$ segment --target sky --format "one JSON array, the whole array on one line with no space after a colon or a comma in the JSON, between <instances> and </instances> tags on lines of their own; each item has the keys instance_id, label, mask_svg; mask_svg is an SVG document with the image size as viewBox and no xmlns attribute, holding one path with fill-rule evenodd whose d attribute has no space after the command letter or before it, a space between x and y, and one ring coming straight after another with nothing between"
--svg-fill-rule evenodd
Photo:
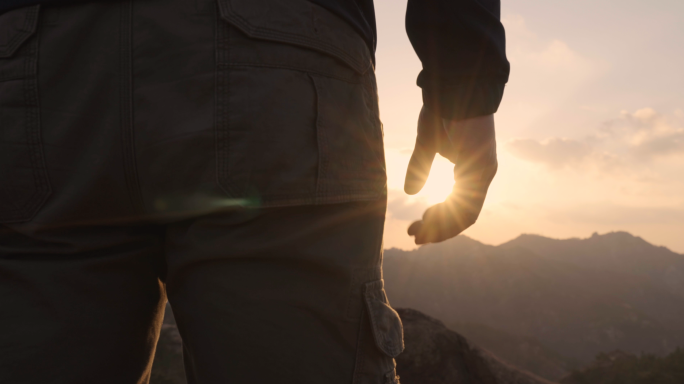
<instances>
[{"instance_id":1,"label":"sky","mask_svg":"<svg viewBox=\"0 0 684 384\"><path fill-rule=\"evenodd\" d=\"M463 234L488 244L499 244L525 233L557 238L590 237L594 232L627 231L648 241L684 254L684 0L576 0L570 1L502 0L502 20L506 30L508 59L511 63L511 72L502 103L496 116L499 169L478 222ZM420 90L414 83L422 66L413 51L404 29L405 0L375 0L378 29L377 69L381 114L384 125L389 195L384 246L411 249L416 247L405 231L411 222L420 218L425 208L444 199L453 186L452 165L443 158L437 159L425 189L414 198L403 193L403 178L415 139L416 121L422 104Z\"/></svg>"}]
</instances>

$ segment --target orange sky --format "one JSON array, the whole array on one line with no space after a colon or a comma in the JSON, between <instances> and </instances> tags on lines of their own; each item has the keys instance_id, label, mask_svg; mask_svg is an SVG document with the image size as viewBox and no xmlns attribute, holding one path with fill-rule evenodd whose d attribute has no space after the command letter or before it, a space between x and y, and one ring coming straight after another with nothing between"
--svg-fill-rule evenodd
<instances>
[{"instance_id":1,"label":"orange sky","mask_svg":"<svg viewBox=\"0 0 684 384\"><path fill-rule=\"evenodd\" d=\"M507 50L512 67L511 77L500 109L496 116L500 168L479 221L465 234L486 243L498 244L524 233L533 233L556 238L587 237L594 232L624 230L684 254L684 55L684 2L659 0L648 2L605 0L580 0L562 3L525 0L503 0L503 19L507 32ZM402 191L403 177L415 136L415 122L421 106L420 90L414 84L420 65L403 30L406 0L376 0L379 39L377 55L377 67L382 119L384 123L390 194L384 247L414 248L404 229L430 204L439 201L452 187L451 165L443 158L438 161L424 191L417 198L409 198Z\"/></svg>"}]
</instances>

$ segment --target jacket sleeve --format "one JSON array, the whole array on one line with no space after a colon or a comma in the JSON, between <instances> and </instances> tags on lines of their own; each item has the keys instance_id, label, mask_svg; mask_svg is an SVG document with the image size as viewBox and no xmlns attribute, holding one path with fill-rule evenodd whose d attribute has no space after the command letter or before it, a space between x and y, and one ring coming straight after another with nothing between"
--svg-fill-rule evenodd
<instances>
[{"instance_id":1,"label":"jacket sleeve","mask_svg":"<svg viewBox=\"0 0 684 384\"><path fill-rule=\"evenodd\" d=\"M423 69L418 77L417 83L422 89L424 106L449 119L463 119L491 114L497 111L502 98L505 84L508 80L510 66L507 60L505 50L505 32L500 20L500 0L409 0L406 16L406 30L413 47L422 63Z\"/></svg>"}]
</instances>

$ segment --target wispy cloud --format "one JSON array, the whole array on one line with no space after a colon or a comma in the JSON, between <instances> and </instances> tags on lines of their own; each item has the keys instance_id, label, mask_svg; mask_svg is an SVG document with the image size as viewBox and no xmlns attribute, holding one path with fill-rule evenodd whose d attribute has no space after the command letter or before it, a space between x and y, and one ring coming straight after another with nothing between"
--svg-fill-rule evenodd
<instances>
[{"instance_id":1,"label":"wispy cloud","mask_svg":"<svg viewBox=\"0 0 684 384\"><path fill-rule=\"evenodd\" d=\"M653 160L658 158L684 155L684 129L681 119L677 119L681 113L677 112L674 117L668 117L658 113L653 108L644 108L632 113L624 111L621 117L612 121L605 123L596 136L598 140L602 139L609 142L613 141L618 145L622 145L628 154L639 160Z\"/></svg>"},{"instance_id":2,"label":"wispy cloud","mask_svg":"<svg viewBox=\"0 0 684 384\"><path fill-rule=\"evenodd\" d=\"M521 139L511 139L505 145L506 149L515 156L523 160L544 165L553 170L568 168L576 168L584 170L593 169L602 173L619 172L629 169L635 171L660 159L668 159L672 161L684 161L684 130L680 111L667 117L651 108L643 108L632 113L625 111L617 118L606 122L596 129L595 132L581 139L574 139L553 137L545 140Z\"/></svg>"}]
</instances>

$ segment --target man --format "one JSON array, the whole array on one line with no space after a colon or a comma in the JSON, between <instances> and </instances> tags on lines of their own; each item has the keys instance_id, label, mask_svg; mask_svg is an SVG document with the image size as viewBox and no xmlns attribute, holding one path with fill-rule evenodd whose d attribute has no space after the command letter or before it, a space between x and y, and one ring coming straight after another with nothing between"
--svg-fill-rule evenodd
<instances>
[{"instance_id":1,"label":"man","mask_svg":"<svg viewBox=\"0 0 684 384\"><path fill-rule=\"evenodd\" d=\"M166 300L171 302L183 341L189 383L398 383L393 360L403 349L401 323L385 296L381 272L383 227L386 204L386 180L374 69L375 28L372 0L138 0L80 1L2 0L0 8L0 383L147 383ZM418 78L424 97L415 149L407 173L405 191L412 195L422 188L436 152L455 162L456 187L447 201L431 208L408 229L418 245L450 239L475 222L496 169L493 113L498 107L508 75L498 0L409 0L406 23L408 34L424 67Z\"/></svg>"}]
</instances>

